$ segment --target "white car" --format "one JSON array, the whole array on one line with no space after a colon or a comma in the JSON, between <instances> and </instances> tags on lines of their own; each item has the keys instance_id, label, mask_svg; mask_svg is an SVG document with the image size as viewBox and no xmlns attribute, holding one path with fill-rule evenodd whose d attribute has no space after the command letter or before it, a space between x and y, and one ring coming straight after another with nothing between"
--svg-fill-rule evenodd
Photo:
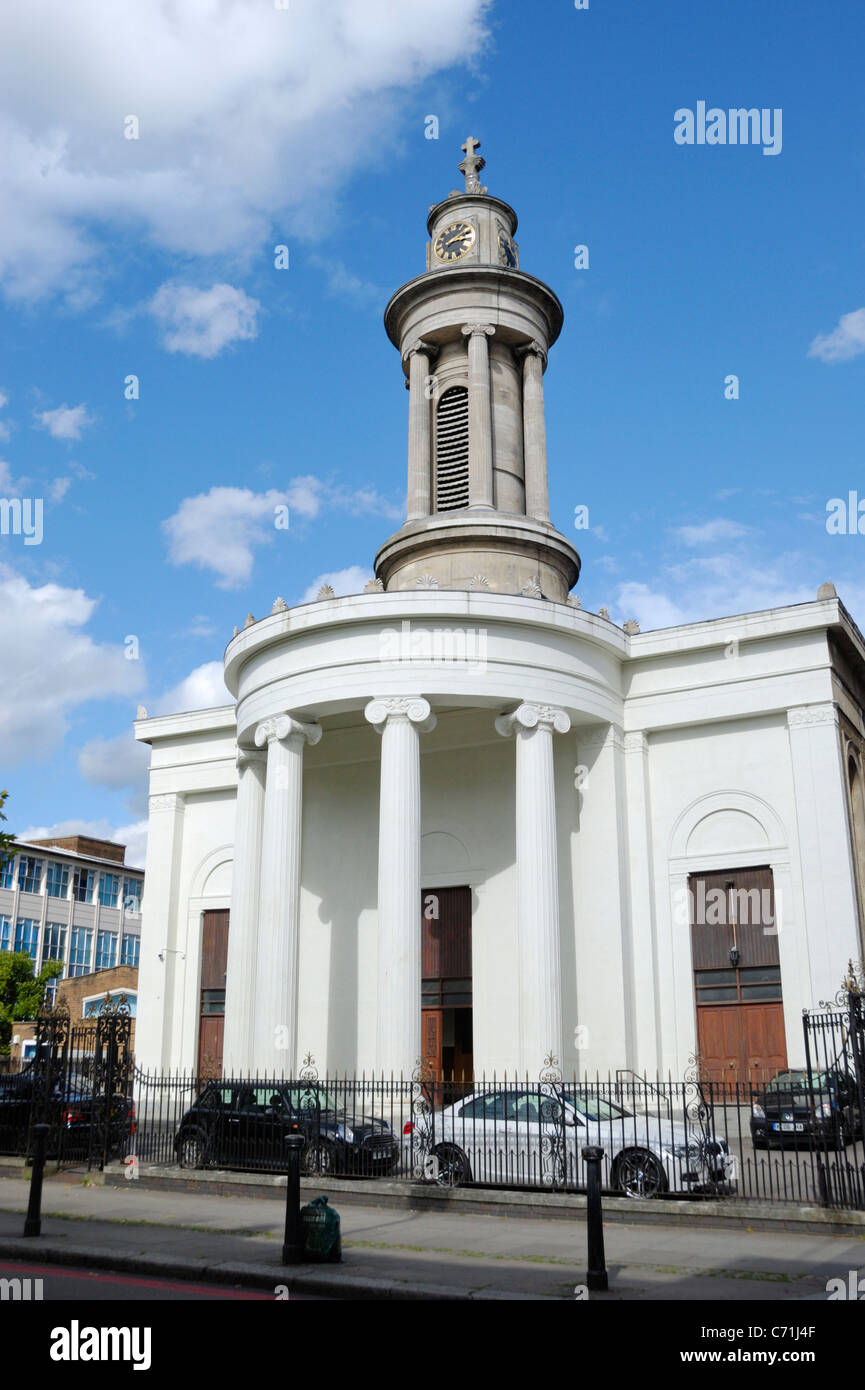
<instances>
[{"instance_id":1,"label":"white car","mask_svg":"<svg viewBox=\"0 0 865 1390\"><path fill-rule=\"evenodd\" d=\"M603 1149L603 1184L631 1197L657 1196L668 1191L728 1194L735 1190L738 1163L724 1139L703 1132L698 1122L687 1125L658 1114L636 1113L579 1087L547 1083L533 1086L508 1085L476 1091L449 1107L418 1114L404 1131L404 1158L416 1174L448 1187L467 1183L584 1188L588 1179L582 1148L597 1145Z\"/></svg>"}]
</instances>

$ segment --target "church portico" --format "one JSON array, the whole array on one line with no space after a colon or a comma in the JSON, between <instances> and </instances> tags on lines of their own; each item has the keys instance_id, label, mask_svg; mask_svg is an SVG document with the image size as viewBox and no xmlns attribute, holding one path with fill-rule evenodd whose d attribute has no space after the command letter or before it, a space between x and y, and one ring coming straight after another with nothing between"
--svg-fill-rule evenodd
<instances>
[{"instance_id":1,"label":"church portico","mask_svg":"<svg viewBox=\"0 0 865 1390\"><path fill-rule=\"evenodd\" d=\"M550 521L543 375L563 321L557 296L519 266L515 212L481 186L477 141L466 141L463 188L430 210L426 270L392 296L385 324L408 384L407 519L380 548L365 592L290 606L283 601L233 635L223 658L229 708L138 721L137 737L151 744L151 831L142 935L138 1052L144 1066L294 1074L309 1051L323 1073L410 1074L420 1058L435 1070L538 1076L550 1053L568 1074L628 1070L681 1077L697 1051L707 1075L753 1077L801 1062L801 1010L833 995L849 957L859 957L862 913L853 825L862 801L854 751L865 746L865 643L831 586L811 603L646 632L586 611L569 595L580 573L580 556ZM224 1025L221 1056L202 1046ZM755 900L761 915L752 921L738 907Z\"/></svg>"}]
</instances>

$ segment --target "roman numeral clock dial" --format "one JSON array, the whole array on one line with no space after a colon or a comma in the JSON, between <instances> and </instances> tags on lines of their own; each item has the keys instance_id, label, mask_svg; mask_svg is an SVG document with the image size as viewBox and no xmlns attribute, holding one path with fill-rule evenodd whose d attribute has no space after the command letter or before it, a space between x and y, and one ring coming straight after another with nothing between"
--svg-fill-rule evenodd
<instances>
[{"instance_id":1,"label":"roman numeral clock dial","mask_svg":"<svg viewBox=\"0 0 865 1390\"><path fill-rule=\"evenodd\" d=\"M466 222L454 222L440 232L434 244L434 251L437 258L444 262L452 262L464 256L474 244L476 239L475 227Z\"/></svg>"}]
</instances>

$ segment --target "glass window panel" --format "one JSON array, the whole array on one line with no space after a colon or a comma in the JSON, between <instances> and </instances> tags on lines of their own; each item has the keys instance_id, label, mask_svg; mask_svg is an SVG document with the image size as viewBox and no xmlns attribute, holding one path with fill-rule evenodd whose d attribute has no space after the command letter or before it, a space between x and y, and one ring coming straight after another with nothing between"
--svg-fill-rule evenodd
<instances>
[{"instance_id":1,"label":"glass window panel","mask_svg":"<svg viewBox=\"0 0 865 1390\"><path fill-rule=\"evenodd\" d=\"M119 877L115 875L102 873L99 880L99 903L103 906L113 908L117 906L119 891Z\"/></svg>"},{"instance_id":2,"label":"glass window panel","mask_svg":"<svg viewBox=\"0 0 865 1390\"><path fill-rule=\"evenodd\" d=\"M136 935L124 935L121 946L121 963L135 967L139 966L140 938Z\"/></svg>"},{"instance_id":3,"label":"glass window panel","mask_svg":"<svg viewBox=\"0 0 865 1390\"><path fill-rule=\"evenodd\" d=\"M18 885L21 892L36 893L40 892L43 865L43 861L30 856L19 855L17 860L18 866Z\"/></svg>"},{"instance_id":4,"label":"glass window panel","mask_svg":"<svg viewBox=\"0 0 865 1390\"><path fill-rule=\"evenodd\" d=\"M20 919L16 922L14 951L28 954L34 963L37 959L38 947L39 923L33 919Z\"/></svg>"},{"instance_id":5,"label":"glass window panel","mask_svg":"<svg viewBox=\"0 0 865 1390\"><path fill-rule=\"evenodd\" d=\"M11 950L11 920L7 915L0 918L0 950Z\"/></svg>"},{"instance_id":6,"label":"glass window panel","mask_svg":"<svg viewBox=\"0 0 865 1390\"><path fill-rule=\"evenodd\" d=\"M43 947L43 959L61 961L65 959L66 934L66 927L62 924L47 922L45 929Z\"/></svg>"},{"instance_id":7,"label":"glass window panel","mask_svg":"<svg viewBox=\"0 0 865 1390\"><path fill-rule=\"evenodd\" d=\"M142 881L137 879L124 878L123 897L123 904L126 912L131 915L140 915L141 907Z\"/></svg>"},{"instance_id":8,"label":"glass window panel","mask_svg":"<svg viewBox=\"0 0 865 1390\"><path fill-rule=\"evenodd\" d=\"M780 972L780 967L764 966L766 967L750 967L742 968L740 972L741 979L743 984L756 981L780 981L781 977Z\"/></svg>"},{"instance_id":9,"label":"glass window panel","mask_svg":"<svg viewBox=\"0 0 865 1390\"><path fill-rule=\"evenodd\" d=\"M736 984L736 969L726 969L724 970L706 970L696 972L696 982L698 987L709 985Z\"/></svg>"},{"instance_id":10,"label":"glass window panel","mask_svg":"<svg viewBox=\"0 0 865 1390\"><path fill-rule=\"evenodd\" d=\"M90 972L90 956L93 930L85 928L74 928L71 933L69 967L69 976L80 976Z\"/></svg>"},{"instance_id":11,"label":"glass window panel","mask_svg":"<svg viewBox=\"0 0 865 1390\"><path fill-rule=\"evenodd\" d=\"M699 990L698 998L701 1004L736 1001L739 997L735 986L712 989L704 988Z\"/></svg>"},{"instance_id":12,"label":"glass window panel","mask_svg":"<svg viewBox=\"0 0 865 1390\"><path fill-rule=\"evenodd\" d=\"M67 897L69 880L69 866L54 861L48 863L46 873L46 894L51 897L63 898Z\"/></svg>"},{"instance_id":13,"label":"glass window panel","mask_svg":"<svg viewBox=\"0 0 865 1390\"><path fill-rule=\"evenodd\" d=\"M116 964L118 935L114 933L100 931L97 936L97 942L95 968L99 970L111 968Z\"/></svg>"}]
</instances>

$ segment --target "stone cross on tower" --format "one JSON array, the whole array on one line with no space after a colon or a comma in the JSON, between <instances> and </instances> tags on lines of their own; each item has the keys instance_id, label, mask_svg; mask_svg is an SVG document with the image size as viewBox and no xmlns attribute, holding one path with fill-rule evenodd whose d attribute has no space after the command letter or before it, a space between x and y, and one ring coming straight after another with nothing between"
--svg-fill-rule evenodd
<instances>
[{"instance_id":1,"label":"stone cross on tower","mask_svg":"<svg viewBox=\"0 0 865 1390\"><path fill-rule=\"evenodd\" d=\"M485 194L488 190L480 184L479 173L485 166L485 159L474 152L480 148L481 142L473 137L468 137L466 141L461 147L467 157L457 166L465 178L465 192L473 194Z\"/></svg>"}]
</instances>

